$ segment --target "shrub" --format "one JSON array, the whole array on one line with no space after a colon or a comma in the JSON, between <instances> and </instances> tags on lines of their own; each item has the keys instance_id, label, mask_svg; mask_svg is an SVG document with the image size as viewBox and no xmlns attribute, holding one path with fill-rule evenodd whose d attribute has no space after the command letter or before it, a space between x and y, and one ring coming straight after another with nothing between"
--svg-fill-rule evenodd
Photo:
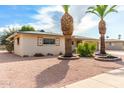
<instances>
[{"instance_id":1,"label":"shrub","mask_svg":"<svg viewBox=\"0 0 124 93\"><path fill-rule=\"evenodd\" d=\"M86 42L82 43L79 43L77 49L77 53L81 54L80 55L80 56L89 57L93 56L93 54L96 50L96 44L95 43L91 43L90 41L90 43Z\"/></svg>"},{"instance_id":2,"label":"shrub","mask_svg":"<svg viewBox=\"0 0 124 93\"><path fill-rule=\"evenodd\" d=\"M51 53L47 53L47 56L55 56Z\"/></svg>"},{"instance_id":3,"label":"shrub","mask_svg":"<svg viewBox=\"0 0 124 93\"><path fill-rule=\"evenodd\" d=\"M45 56L41 53L38 53L34 54L34 57L40 57Z\"/></svg>"},{"instance_id":4,"label":"shrub","mask_svg":"<svg viewBox=\"0 0 124 93\"><path fill-rule=\"evenodd\" d=\"M61 53L60 51L59 55L63 55L62 51Z\"/></svg>"},{"instance_id":5,"label":"shrub","mask_svg":"<svg viewBox=\"0 0 124 93\"><path fill-rule=\"evenodd\" d=\"M27 55L23 55L23 57L30 57Z\"/></svg>"},{"instance_id":6,"label":"shrub","mask_svg":"<svg viewBox=\"0 0 124 93\"><path fill-rule=\"evenodd\" d=\"M33 27L29 25L25 25L21 27L20 31L35 31L34 27Z\"/></svg>"}]
</instances>

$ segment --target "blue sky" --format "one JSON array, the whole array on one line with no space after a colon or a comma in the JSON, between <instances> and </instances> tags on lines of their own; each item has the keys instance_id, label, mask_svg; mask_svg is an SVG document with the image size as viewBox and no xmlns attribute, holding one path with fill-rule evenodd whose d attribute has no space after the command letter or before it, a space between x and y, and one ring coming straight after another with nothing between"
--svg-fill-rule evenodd
<instances>
[{"instance_id":1,"label":"blue sky","mask_svg":"<svg viewBox=\"0 0 124 93\"><path fill-rule=\"evenodd\" d=\"M9 26L10 27L15 27L19 28L23 25L30 25L34 26L37 30L43 29L46 31L61 33L60 19L63 14L63 10L61 6L57 6L41 5L42 6L34 5L16 5L18 6L13 5L7 6L2 6L1 4L0 9L0 33L2 33L4 29L5 29ZM71 6L69 11L72 16L73 16L74 20L74 34L77 35L90 37L99 38L98 27L99 18L96 16L91 14L87 14L86 16L85 12L88 6L80 5L74 5L76 6ZM112 13L106 16L105 20L106 22L107 27L106 36L110 36L108 37L113 38L117 39L119 34L120 34L123 36L120 38L124 39L124 30L123 32L124 24L123 18L124 16L124 6L119 6L117 7L118 13Z\"/></svg>"}]
</instances>

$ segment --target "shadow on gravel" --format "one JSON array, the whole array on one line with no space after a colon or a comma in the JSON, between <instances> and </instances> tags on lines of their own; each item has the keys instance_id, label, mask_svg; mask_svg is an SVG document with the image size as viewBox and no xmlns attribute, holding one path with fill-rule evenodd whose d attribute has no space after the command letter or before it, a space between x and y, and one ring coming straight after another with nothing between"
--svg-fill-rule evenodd
<instances>
[{"instance_id":1,"label":"shadow on gravel","mask_svg":"<svg viewBox=\"0 0 124 93\"><path fill-rule=\"evenodd\" d=\"M51 85L56 83L60 81L65 78L66 75L69 69L69 64L68 66L69 60L63 60L58 64L56 64L48 68L43 71L38 75L36 77L37 86L35 87L40 88L48 86L46 85Z\"/></svg>"}]
</instances>

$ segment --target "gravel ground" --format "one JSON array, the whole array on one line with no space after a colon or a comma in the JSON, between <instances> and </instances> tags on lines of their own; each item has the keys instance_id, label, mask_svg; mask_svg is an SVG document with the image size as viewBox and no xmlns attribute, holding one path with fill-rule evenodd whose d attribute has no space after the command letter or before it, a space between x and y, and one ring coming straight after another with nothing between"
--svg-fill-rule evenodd
<instances>
[{"instance_id":1,"label":"gravel ground","mask_svg":"<svg viewBox=\"0 0 124 93\"><path fill-rule=\"evenodd\" d=\"M77 60L68 60L62 61L64 60L58 60L57 57L29 57L25 58L21 57L1 51L0 54L0 87L4 87L23 88L32 88L51 87L62 87L65 85L67 85L78 81L81 80L103 73L107 71L122 67L124 67L124 66L123 62L105 62L97 61L92 58L81 58Z\"/></svg>"}]
</instances>

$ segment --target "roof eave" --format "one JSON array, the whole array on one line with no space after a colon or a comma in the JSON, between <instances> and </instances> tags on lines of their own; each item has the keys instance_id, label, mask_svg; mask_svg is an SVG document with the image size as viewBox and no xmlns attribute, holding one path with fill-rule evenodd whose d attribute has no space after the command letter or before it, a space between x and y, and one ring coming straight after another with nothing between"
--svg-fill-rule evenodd
<instances>
[{"instance_id":1,"label":"roof eave","mask_svg":"<svg viewBox=\"0 0 124 93\"><path fill-rule=\"evenodd\" d=\"M17 32L11 35L7 38L5 39L9 41L10 41L12 37L13 39L15 36L16 34L17 36Z\"/></svg>"}]
</instances>

